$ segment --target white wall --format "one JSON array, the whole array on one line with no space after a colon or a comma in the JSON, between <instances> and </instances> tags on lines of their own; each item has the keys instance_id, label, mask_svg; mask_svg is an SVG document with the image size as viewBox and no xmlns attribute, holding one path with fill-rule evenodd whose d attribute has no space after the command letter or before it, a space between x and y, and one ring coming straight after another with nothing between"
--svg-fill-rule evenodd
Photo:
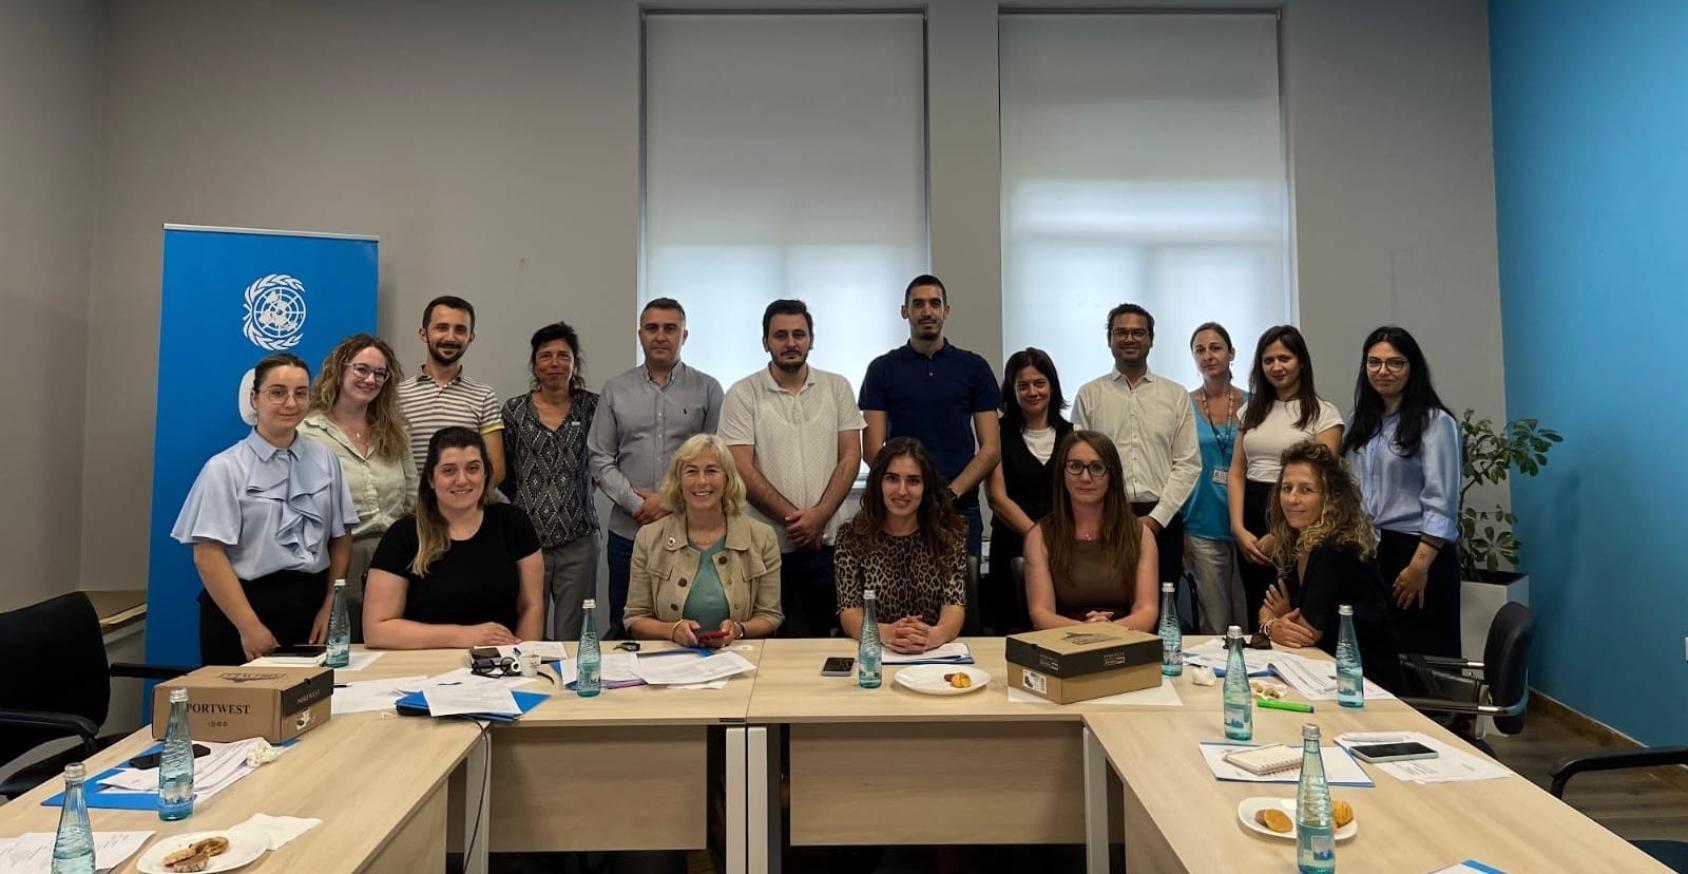
<instances>
[{"instance_id":1,"label":"white wall","mask_svg":"<svg viewBox=\"0 0 1688 874\"><path fill-rule=\"evenodd\" d=\"M638 222L639 18L634 0L449 2L266 3L182 2L110 6L100 156L104 169L93 252L91 348L123 369L89 375L86 397L89 421L123 423L89 434L84 460L82 543L82 582L89 587L136 579L145 565L157 332L160 224L173 222L371 233L382 237L380 326L414 366L422 350L413 335L423 302L439 292L462 292L482 308L479 340L467 357L469 371L508 395L525 385L526 336L538 323L564 317L581 329L592 384L632 364ZM1391 318L1412 326L1432 356L1449 402L1502 410L1485 12L1469 0L1378 1L1292 0L1284 19L1285 92L1295 177L1302 323L1309 333L1326 395L1346 405L1363 332ZM951 334L960 345L1000 359L1000 262L995 8L982 0L931 0L927 9L932 264L953 291ZM769 8L862 8L907 4L768 0ZM1181 342L1165 344L1157 354L1182 355ZM682 0L664 8L721 6Z\"/></svg>"},{"instance_id":2,"label":"white wall","mask_svg":"<svg viewBox=\"0 0 1688 874\"><path fill-rule=\"evenodd\" d=\"M4 312L4 346L8 375L0 385L0 408L10 411L3 463L0 467L0 485L13 509L0 531L0 610L13 609L77 587L80 536L84 429L83 404L88 356L88 239L94 200L95 99L97 19L95 3L64 0L0 0L0 312Z\"/></svg>"}]
</instances>

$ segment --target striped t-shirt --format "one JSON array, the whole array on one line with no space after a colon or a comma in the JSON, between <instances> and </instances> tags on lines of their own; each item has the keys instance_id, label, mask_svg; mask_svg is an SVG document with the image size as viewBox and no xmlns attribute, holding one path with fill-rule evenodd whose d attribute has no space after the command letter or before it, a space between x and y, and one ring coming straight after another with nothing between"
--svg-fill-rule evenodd
<instances>
[{"instance_id":1,"label":"striped t-shirt","mask_svg":"<svg viewBox=\"0 0 1688 874\"><path fill-rule=\"evenodd\" d=\"M503 429L498 396L490 386L468 379L460 371L452 381L442 386L435 382L424 368L419 367L416 377L402 381L397 388L400 411L409 422L410 446L418 471L424 468L429 442L433 435L442 428L457 425L471 428L484 435Z\"/></svg>"}]
</instances>

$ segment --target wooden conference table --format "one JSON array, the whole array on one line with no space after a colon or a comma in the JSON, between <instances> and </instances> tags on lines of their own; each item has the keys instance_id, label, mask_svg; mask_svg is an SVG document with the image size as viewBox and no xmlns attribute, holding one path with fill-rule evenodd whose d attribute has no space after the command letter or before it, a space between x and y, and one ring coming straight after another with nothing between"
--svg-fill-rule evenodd
<instances>
[{"instance_id":1,"label":"wooden conference table","mask_svg":"<svg viewBox=\"0 0 1688 874\"><path fill-rule=\"evenodd\" d=\"M466 869L484 872L487 851L695 849L707 846L708 746L723 742L728 871L778 871L783 833L794 845L1086 843L1088 870L1107 872L1110 830L1125 837L1130 872L1291 870L1294 845L1246 833L1236 822L1235 803L1250 794L1293 794L1293 787L1217 783L1207 772L1195 743L1219 735L1220 689L1176 679L1177 707L1009 700L1002 639L968 639L977 665L993 675L988 688L956 697L927 697L896 686L892 665L878 691L818 674L826 656L855 654L853 640L746 641L738 651L759 668L712 691L638 686L584 699L541 680L527 687L553 696L521 720L484 732L474 722L397 717L390 712L341 715L304 737L296 749L212 799L186 821L164 824L152 813L91 810L96 831L152 830L164 835L229 827L257 813L321 818L324 824L246 869L261 874L288 871L441 871L447 849L460 849L472 833ZM1337 791L1356 805L1362 833L1339 847L1339 859L1366 859L1361 869L1425 871L1469 857L1509 870L1662 870L1625 842L1515 775L1502 780L1434 786L1403 785L1374 770L1377 789ZM1323 703L1316 714L1256 710L1256 739L1293 742L1303 721L1317 721L1329 731L1413 729L1460 742L1398 701L1383 700L1354 712ZM388 652L363 672L342 673L342 681L439 674L466 665L463 652ZM0 836L55 829L59 811L39 803L62 786L56 779L0 809ZM90 774L111 766L152 742L145 729L90 760ZM790 821L781 814L781 773L789 774ZM781 734L789 735L789 760L782 756ZM1110 794L1124 815L1109 815Z\"/></svg>"}]
</instances>

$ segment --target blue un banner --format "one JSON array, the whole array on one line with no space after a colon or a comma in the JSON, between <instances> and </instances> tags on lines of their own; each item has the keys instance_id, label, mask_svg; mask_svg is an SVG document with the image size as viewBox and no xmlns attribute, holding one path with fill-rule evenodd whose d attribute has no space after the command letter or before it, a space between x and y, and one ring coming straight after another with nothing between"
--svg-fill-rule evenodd
<instances>
[{"instance_id":1,"label":"blue un banner","mask_svg":"<svg viewBox=\"0 0 1688 874\"><path fill-rule=\"evenodd\" d=\"M273 352L290 352L309 362L314 377L324 356L347 334L375 330L378 256L375 238L232 229L166 226L164 230L163 275L148 572L147 661L165 664L198 664L197 595L201 588L189 549L168 536L187 493L205 460L244 437L250 426L250 369L260 358Z\"/></svg>"}]
</instances>

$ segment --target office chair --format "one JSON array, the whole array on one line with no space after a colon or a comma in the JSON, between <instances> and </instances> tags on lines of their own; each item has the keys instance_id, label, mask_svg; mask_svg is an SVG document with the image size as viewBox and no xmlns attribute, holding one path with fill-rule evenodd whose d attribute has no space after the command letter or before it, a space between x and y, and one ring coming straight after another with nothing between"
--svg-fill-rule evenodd
<instances>
[{"instance_id":1,"label":"office chair","mask_svg":"<svg viewBox=\"0 0 1688 874\"><path fill-rule=\"evenodd\" d=\"M1496 729L1504 734L1516 734L1523 729L1529 696L1528 661L1534 630L1533 613L1519 603L1508 603L1499 610L1491 624L1482 662L1417 654L1402 654L1402 666L1408 686L1424 697L1401 697L1404 702L1422 712L1493 718ZM1469 737L1469 741L1493 758L1493 750L1481 738ZM1480 677L1467 673L1481 671Z\"/></svg>"},{"instance_id":2,"label":"office chair","mask_svg":"<svg viewBox=\"0 0 1688 874\"><path fill-rule=\"evenodd\" d=\"M1570 779L1580 773L1638 768L1688 765L1688 746L1676 746L1605 751L1564 758L1552 771L1550 791L1556 798L1562 798L1566 785ZM1629 841L1635 847L1675 872L1688 872L1688 841L1644 839Z\"/></svg>"},{"instance_id":3,"label":"office chair","mask_svg":"<svg viewBox=\"0 0 1688 874\"><path fill-rule=\"evenodd\" d=\"M979 601L980 559L970 555L967 560L966 600L964 622L961 632L963 636L976 636L982 633L981 613Z\"/></svg>"},{"instance_id":4,"label":"office chair","mask_svg":"<svg viewBox=\"0 0 1688 874\"><path fill-rule=\"evenodd\" d=\"M187 672L193 668L108 663L98 617L86 593L74 592L0 615L0 661L10 668L0 672L0 764L11 762L43 743L74 736L80 745L27 766L0 782L0 796L12 799L62 771L66 764L82 760L116 741L121 736L99 736L99 727L108 715L112 677L167 680Z\"/></svg>"}]
</instances>

